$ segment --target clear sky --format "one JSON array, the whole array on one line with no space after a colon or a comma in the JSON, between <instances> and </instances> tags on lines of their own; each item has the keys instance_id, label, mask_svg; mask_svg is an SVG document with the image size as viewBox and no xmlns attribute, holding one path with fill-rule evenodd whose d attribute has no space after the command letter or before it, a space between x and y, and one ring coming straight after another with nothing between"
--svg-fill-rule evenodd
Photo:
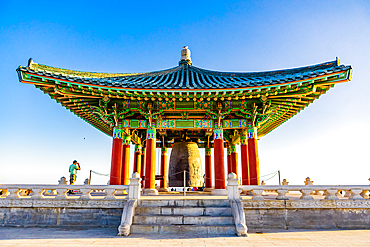
<instances>
[{"instance_id":1,"label":"clear sky","mask_svg":"<svg viewBox=\"0 0 370 247\"><path fill-rule=\"evenodd\" d=\"M77 1L13 1L1 0L0 5L0 169L0 183L56 183L61 176L68 176L68 167L75 158L83 166L77 177L77 183L83 183L90 169L103 173L110 173L111 138L92 127L31 85L19 83L15 69L20 65L27 65L27 61L31 56L36 63L75 70L103 72L144 72L164 69L177 66L182 46L187 45L191 49L193 65L203 68L222 71L265 71L304 66L333 60L339 56L341 63L353 65L353 77L351 82L337 85L303 111L259 141L260 166L261 176L280 169L282 176L292 184L302 184L307 175L317 184L368 184L370 176L369 146L370 132L370 79L370 1L292 1ZM107 178L93 175L92 183L107 183ZM272 178L266 184L277 184L277 178Z\"/></svg>"}]
</instances>

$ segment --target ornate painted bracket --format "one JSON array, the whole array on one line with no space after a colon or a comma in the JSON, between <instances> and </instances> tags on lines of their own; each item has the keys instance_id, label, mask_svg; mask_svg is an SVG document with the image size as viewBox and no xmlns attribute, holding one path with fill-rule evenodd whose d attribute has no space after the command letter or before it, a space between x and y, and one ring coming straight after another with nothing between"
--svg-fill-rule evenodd
<instances>
[{"instance_id":1,"label":"ornate painted bracket","mask_svg":"<svg viewBox=\"0 0 370 247\"><path fill-rule=\"evenodd\" d=\"M253 126L254 127L258 126L269 118L272 114L272 109L270 109L271 101L267 101L269 102L264 102L262 107L259 108L255 103L252 104L252 108L249 110L241 108L239 112L235 112L235 115L242 117L249 120L250 124L251 122Z\"/></svg>"},{"instance_id":2,"label":"ornate painted bracket","mask_svg":"<svg viewBox=\"0 0 370 247\"><path fill-rule=\"evenodd\" d=\"M96 106L91 106L92 110L93 108L93 113L97 114L104 123L108 124L111 128L115 126L118 126L118 122L116 122L112 114L113 113L108 113L108 112L107 108L104 108Z\"/></svg>"},{"instance_id":3,"label":"ornate painted bracket","mask_svg":"<svg viewBox=\"0 0 370 247\"><path fill-rule=\"evenodd\" d=\"M218 127L222 127L221 122L225 117L231 113L231 109L227 109L226 112L222 112L222 110L220 109L216 112L210 110L206 110L206 113L210 115L209 116L214 120L217 120L217 125Z\"/></svg>"},{"instance_id":4,"label":"ornate painted bracket","mask_svg":"<svg viewBox=\"0 0 370 247\"><path fill-rule=\"evenodd\" d=\"M118 110L117 103L115 103L112 107L111 113L108 109L107 101L106 103L104 100L100 100L99 103L99 107L97 106L91 106L93 110L93 112L99 116L103 121L111 127L118 126L119 120L119 119L123 119L130 116L134 115L134 112L130 111L130 109L125 108L121 111Z\"/></svg>"},{"instance_id":5,"label":"ornate painted bracket","mask_svg":"<svg viewBox=\"0 0 370 247\"><path fill-rule=\"evenodd\" d=\"M153 120L158 119L158 117L162 114L164 110L161 110L155 113L153 113L152 109L149 107L147 112L139 108L140 109L138 109L141 114L147 119L148 119L149 127L152 127L152 124Z\"/></svg>"}]
</instances>

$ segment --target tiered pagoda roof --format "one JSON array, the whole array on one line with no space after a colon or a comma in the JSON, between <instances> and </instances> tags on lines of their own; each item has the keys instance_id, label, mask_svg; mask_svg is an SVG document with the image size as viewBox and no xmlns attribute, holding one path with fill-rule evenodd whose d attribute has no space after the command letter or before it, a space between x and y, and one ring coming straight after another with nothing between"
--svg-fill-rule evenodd
<instances>
[{"instance_id":1,"label":"tiered pagoda roof","mask_svg":"<svg viewBox=\"0 0 370 247\"><path fill-rule=\"evenodd\" d=\"M305 80L349 70L350 66L339 65L338 59L333 61L310 66L290 69L262 72L248 72L250 73L212 71L185 64L181 64L178 66L170 69L159 71L143 73L108 73L86 72L64 69L38 64L31 61L28 67L20 66L18 70L20 71L67 81L76 84L109 88L116 91L133 90L162 92L166 92L176 90L180 92L184 90L193 93L200 91L215 92L222 90L248 90L269 88L274 86L297 84Z\"/></svg>"},{"instance_id":2,"label":"tiered pagoda roof","mask_svg":"<svg viewBox=\"0 0 370 247\"><path fill-rule=\"evenodd\" d=\"M131 114L121 115L121 119L145 119L140 108L149 102L153 102L154 110L162 111L163 119L183 119L182 112L187 111L186 119L202 120L213 119L209 110L215 109L217 102L221 102L225 111L230 109L227 117L223 121L236 121L244 116L247 120L254 106L258 106L260 110L259 114L269 115L257 124L259 138L268 133L295 115L331 88L336 84L351 80L352 66L340 65L339 59L332 61L299 68L262 72L248 72L244 73L211 71L193 66L188 58L181 60L178 66L166 70L144 73L107 73L85 72L58 68L34 63L31 58L27 66L20 66L17 70L20 82L33 84L80 117L106 134L111 135L113 126L106 121L95 110L106 103L106 110L112 110L113 104L122 104L126 113L130 110ZM223 127L227 128L231 122L227 123Z\"/></svg>"}]
</instances>

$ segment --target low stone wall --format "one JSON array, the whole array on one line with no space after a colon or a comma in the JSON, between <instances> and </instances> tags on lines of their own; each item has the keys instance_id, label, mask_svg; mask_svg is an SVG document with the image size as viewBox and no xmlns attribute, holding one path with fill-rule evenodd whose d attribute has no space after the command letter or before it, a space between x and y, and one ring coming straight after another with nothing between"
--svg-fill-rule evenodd
<instances>
[{"instance_id":1,"label":"low stone wall","mask_svg":"<svg viewBox=\"0 0 370 247\"><path fill-rule=\"evenodd\" d=\"M116 228L120 225L124 201L125 200L85 200L71 199L67 200L43 199L39 200L27 199L22 199L8 200L0 199L0 226L7 227L39 227L84 228L99 227Z\"/></svg>"},{"instance_id":2,"label":"low stone wall","mask_svg":"<svg viewBox=\"0 0 370 247\"><path fill-rule=\"evenodd\" d=\"M246 219L246 224L250 230L275 229L362 229L370 229L370 200L280 200L243 200L242 202Z\"/></svg>"}]
</instances>

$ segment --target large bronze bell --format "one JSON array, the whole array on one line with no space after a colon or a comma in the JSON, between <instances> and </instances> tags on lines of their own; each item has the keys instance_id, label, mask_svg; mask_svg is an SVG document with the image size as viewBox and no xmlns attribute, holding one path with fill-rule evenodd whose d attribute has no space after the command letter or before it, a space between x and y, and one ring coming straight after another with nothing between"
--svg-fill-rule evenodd
<instances>
[{"instance_id":1,"label":"large bronze bell","mask_svg":"<svg viewBox=\"0 0 370 247\"><path fill-rule=\"evenodd\" d=\"M200 154L197 143L193 142L188 142L182 141L174 144L172 150L170 157L169 170L169 187L184 187L184 169L186 172L186 186L191 187L203 187L203 175Z\"/></svg>"}]
</instances>

